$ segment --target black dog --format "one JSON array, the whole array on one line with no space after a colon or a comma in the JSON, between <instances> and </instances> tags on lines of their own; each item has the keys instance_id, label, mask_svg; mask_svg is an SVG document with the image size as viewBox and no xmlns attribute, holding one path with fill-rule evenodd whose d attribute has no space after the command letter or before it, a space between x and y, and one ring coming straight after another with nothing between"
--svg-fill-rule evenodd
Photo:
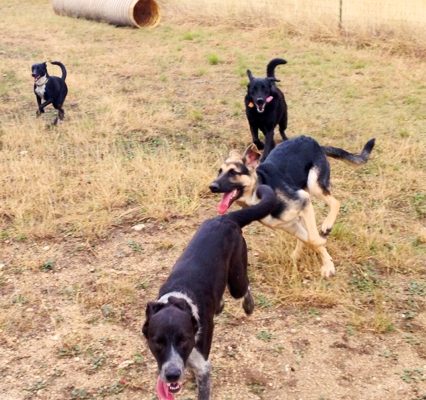
<instances>
[{"instance_id":1,"label":"black dog","mask_svg":"<svg viewBox=\"0 0 426 400\"><path fill-rule=\"evenodd\" d=\"M197 382L199 400L210 400L210 365L208 358L211 346L214 326L213 317L223 310L223 296L226 285L234 298L244 297L243 304L244 311L248 315L253 312L254 302L250 291L247 273L247 247L241 228L256 220L263 218L269 214L276 204L276 196L268 186L258 186L257 195L262 199L257 205L208 220L204 222L194 236L186 249L174 266L170 275L160 289L158 301L148 303L146 310L146 319L142 331L158 364L159 372L156 389L158 397L162 400L173 399L173 393L179 392L186 364L194 371Z\"/></svg>"},{"instance_id":2,"label":"black dog","mask_svg":"<svg viewBox=\"0 0 426 400\"><path fill-rule=\"evenodd\" d=\"M50 76L47 71L47 63L34 64L32 67L32 76L34 79L34 92L36 96L38 106L37 115L38 116L45 112L44 108L50 104L58 111L58 115L52 123L56 125L59 120L64 120L64 111L62 107L68 92L68 89L65 81L67 74L65 66L61 62L55 61L50 63L59 66L62 72L62 77Z\"/></svg>"},{"instance_id":3,"label":"black dog","mask_svg":"<svg viewBox=\"0 0 426 400\"><path fill-rule=\"evenodd\" d=\"M272 228L281 228L292 234L298 239L296 248L292 255L293 260L297 262L304 244L310 245L321 255L322 261L321 273L325 278L335 274L334 264L325 246L326 242L325 237L330 233L339 211L340 203L331 193L330 180L330 168L327 156L343 160L353 164L360 165L366 163L375 143L375 138L368 141L360 154L352 154L343 149L329 146L321 146L312 137L300 136L281 143L271 152L264 162L260 163L260 153L254 144L250 145L243 156L233 150L220 168L218 177L210 186L211 192L224 194L218 208L219 213L224 214L235 200L242 207L252 206L258 202L256 191L258 184L267 185L275 191L278 199L276 207L269 216L259 221ZM321 236L317 229L314 210L311 201L311 194L326 203L330 210L321 227Z\"/></svg>"},{"instance_id":4,"label":"black dog","mask_svg":"<svg viewBox=\"0 0 426 400\"><path fill-rule=\"evenodd\" d=\"M253 142L259 150L264 149L262 160L266 158L275 145L273 137L276 125L279 124L279 131L283 140L287 140L285 132L287 125L287 107L283 92L274 83L280 81L275 78L274 72L277 65L288 63L283 59L276 58L270 61L267 66L267 78L254 78L250 70L246 70L249 78L249 82L245 99L246 114L249 123ZM259 139L258 134L259 128L265 136L265 146Z\"/></svg>"}]
</instances>

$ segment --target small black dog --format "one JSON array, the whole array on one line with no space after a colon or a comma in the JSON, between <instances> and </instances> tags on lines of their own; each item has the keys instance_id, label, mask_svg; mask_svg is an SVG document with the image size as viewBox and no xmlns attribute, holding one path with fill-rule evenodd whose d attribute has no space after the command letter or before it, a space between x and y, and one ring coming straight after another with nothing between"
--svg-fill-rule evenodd
<instances>
[{"instance_id":1,"label":"small black dog","mask_svg":"<svg viewBox=\"0 0 426 400\"><path fill-rule=\"evenodd\" d=\"M174 398L173 394L180 391L185 366L188 365L195 373L198 389L198 400L210 400L210 364L208 360L213 336L214 316L223 310L223 296L226 285L234 298L244 297L243 308L247 316L253 312L254 303L250 290L247 272L247 246L241 228L268 215L275 206L277 201L274 190L261 184L257 189L257 194L261 199L257 205L208 220L204 222L194 236L186 249L174 266L170 275L160 289L158 300L148 303L146 310L146 319L142 331L158 364L159 372L156 388L159 400L169 400Z\"/></svg>"},{"instance_id":2,"label":"small black dog","mask_svg":"<svg viewBox=\"0 0 426 400\"><path fill-rule=\"evenodd\" d=\"M68 93L68 89L65 81L67 74L66 67L60 62L54 60L51 64L60 66L62 73L62 77L50 76L47 71L47 66L46 62L38 64L34 64L32 67L32 76L34 79L34 92L36 96L38 106L37 115L38 116L45 112L44 108L50 104L58 111L58 115L55 119L53 123L55 126L58 122L58 120L64 120L64 115L63 104Z\"/></svg>"},{"instance_id":3,"label":"small black dog","mask_svg":"<svg viewBox=\"0 0 426 400\"><path fill-rule=\"evenodd\" d=\"M246 115L249 123L253 142L259 150L264 149L262 160L266 158L275 145L273 137L276 125L279 124L279 131L283 140L288 140L285 132L287 125L287 107L283 92L274 83L280 81L275 78L274 72L277 65L288 63L284 59L276 58L270 61L267 66L267 78L254 78L251 71L247 70L249 81L245 98ZM265 136L265 145L259 140L258 133L259 128Z\"/></svg>"}]
</instances>

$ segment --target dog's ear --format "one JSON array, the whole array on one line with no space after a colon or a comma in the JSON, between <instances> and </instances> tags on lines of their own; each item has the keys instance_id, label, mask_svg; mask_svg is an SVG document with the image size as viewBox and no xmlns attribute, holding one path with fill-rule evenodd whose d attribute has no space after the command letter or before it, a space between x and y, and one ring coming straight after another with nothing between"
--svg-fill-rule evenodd
<instances>
[{"instance_id":1,"label":"dog's ear","mask_svg":"<svg viewBox=\"0 0 426 400\"><path fill-rule=\"evenodd\" d=\"M165 306L165 303L153 302L149 302L146 307L146 320L142 328L142 333L147 339L148 335L149 321L151 317Z\"/></svg>"},{"instance_id":2,"label":"dog's ear","mask_svg":"<svg viewBox=\"0 0 426 400\"><path fill-rule=\"evenodd\" d=\"M183 311L187 311L191 314L192 314L192 310L187 301L181 298L171 296L168 298L168 302Z\"/></svg>"},{"instance_id":3,"label":"dog's ear","mask_svg":"<svg viewBox=\"0 0 426 400\"><path fill-rule=\"evenodd\" d=\"M226 160L227 162L231 162L236 161L241 162L242 158L241 154L236 150L234 149L230 151L228 156Z\"/></svg>"},{"instance_id":4,"label":"dog's ear","mask_svg":"<svg viewBox=\"0 0 426 400\"><path fill-rule=\"evenodd\" d=\"M279 80L274 77L267 77L268 81L272 83L273 84L276 82L280 82L280 80Z\"/></svg>"},{"instance_id":5,"label":"dog's ear","mask_svg":"<svg viewBox=\"0 0 426 400\"><path fill-rule=\"evenodd\" d=\"M245 151L243 156L243 160L244 164L248 167L255 168L259 165L261 156L262 154L259 150L256 145L252 143Z\"/></svg>"},{"instance_id":6,"label":"dog's ear","mask_svg":"<svg viewBox=\"0 0 426 400\"><path fill-rule=\"evenodd\" d=\"M254 78L251 71L248 69L247 71L247 75L249 79L249 80L251 83Z\"/></svg>"}]
</instances>

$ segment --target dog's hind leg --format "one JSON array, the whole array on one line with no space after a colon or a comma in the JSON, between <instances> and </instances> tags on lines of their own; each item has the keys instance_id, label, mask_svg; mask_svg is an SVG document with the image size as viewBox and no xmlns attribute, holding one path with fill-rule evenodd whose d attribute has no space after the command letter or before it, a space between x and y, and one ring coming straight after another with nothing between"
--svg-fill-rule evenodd
<instances>
[{"instance_id":1,"label":"dog's hind leg","mask_svg":"<svg viewBox=\"0 0 426 400\"><path fill-rule=\"evenodd\" d=\"M318 168L312 168L309 173L307 186L308 186L309 193L313 195L327 204L329 208L329 212L322 224L321 229L321 235L326 236L330 233L337 217L340 207L340 202L334 197L330 194L329 187L329 174L324 174L327 176L321 176L318 172Z\"/></svg>"},{"instance_id":2,"label":"dog's hind leg","mask_svg":"<svg viewBox=\"0 0 426 400\"><path fill-rule=\"evenodd\" d=\"M316 223L315 214L309 195L305 191L307 198L305 195L305 203L300 213L300 215L306 228L308 235L308 239L306 242L310 245L316 247L325 245L326 241L327 240L320 236Z\"/></svg>"},{"instance_id":3,"label":"dog's hind leg","mask_svg":"<svg viewBox=\"0 0 426 400\"><path fill-rule=\"evenodd\" d=\"M283 140L283 141L288 140L288 138L285 133L285 131L287 128L287 116L285 112L279 122L279 132Z\"/></svg>"},{"instance_id":4,"label":"dog's hind leg","mask_svg":"<svg viewBox=\"0 0 426 400\"><path fill-rule=\"evenodd\" d=\"M291 254L292 261L296 264L297 262L301 257L302 252L304 247L304 243L303 241L298 239L296 243L296 247L295 248Z\"/></svg>"}]
</instances>

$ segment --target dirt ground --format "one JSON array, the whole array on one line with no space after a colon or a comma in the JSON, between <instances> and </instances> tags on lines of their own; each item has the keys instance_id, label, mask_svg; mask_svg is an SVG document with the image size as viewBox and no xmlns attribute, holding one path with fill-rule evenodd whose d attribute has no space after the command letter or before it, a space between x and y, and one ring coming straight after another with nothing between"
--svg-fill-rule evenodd
<instances>
[{"instance_id":1,"label":"dirt ground","mask_svg":"<svg viewBox=\"0 0 426 400\"><path fill-rule=\"evenodd\" d=\"M159 286L202 218L198 216L185 225L174 223L162 224L147 222L139 233L130 227L117 228L108 239L89 247L79 240L35 242L22 244L5 242L0 246L3 260L1 294L22 303L10 315L17 325L14 335L1 335L2 358L0 362L2 399L84 399L101 398L124 399L154 399L156 367L140 333L146 302L155 298ZM421 400L426 396L426 312L418 313L413 324L403 314L396 316L398 324L392 333L356 332L349 327L344 312L337 307L326 309L273 306L267 292L254 281L252 287L258 304L252 317L245 316L238 302L227 296L225 310L217 319L212 351L214 399L276 399ZM409 292L409 279L395 276L388 280L396 297L402 301L407 297L424 302L424 284L415 295ZM188 375L181 399L195 399L193 379ZM46 260L55 260L51 268L46 266ZM255 255L250 264L257 264Z\"/></svg>"}]
</instances>

